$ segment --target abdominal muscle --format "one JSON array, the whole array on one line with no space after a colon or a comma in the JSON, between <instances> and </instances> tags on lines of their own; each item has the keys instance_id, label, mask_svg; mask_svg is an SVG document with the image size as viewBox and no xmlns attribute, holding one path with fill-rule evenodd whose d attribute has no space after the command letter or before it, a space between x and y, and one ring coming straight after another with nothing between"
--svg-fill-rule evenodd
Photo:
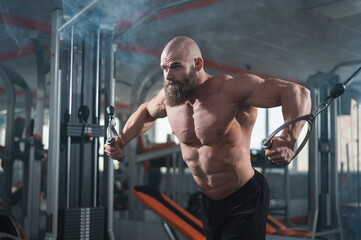
<instances>
[{"instance_id":1,"label":"abdominal muscle","mask_svg":"<svg viewBox=\"0 0 361 240\"><path fill-rule=\"evenodd\" d=\"M195 181L205 195L214 200L221 200L239 189L249 180L253 177L254 171L251 165L249 151L248 147L232 146L226 146L223 144L217 144L214 146L203 146L199 148L195 148L182 144L182 152L184 160L187 164L193 175Z\"/></svg>"}]
</instances>

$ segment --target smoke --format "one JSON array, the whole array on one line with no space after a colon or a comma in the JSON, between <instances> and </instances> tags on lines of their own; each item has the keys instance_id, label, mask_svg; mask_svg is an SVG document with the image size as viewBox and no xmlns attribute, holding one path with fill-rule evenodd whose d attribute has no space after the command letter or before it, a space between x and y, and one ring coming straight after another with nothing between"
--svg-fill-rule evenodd
<instances>
[{"instance_id":1,"label":"smoke","mask_svg":"<svg viewBox=\"0 0 361 240\"><path fill-rule=\"evenodd\" d=\"M6 46L9 48L14 48L11 46L15 46L18 51L19 56L22 52L21 48L29 44L29 41L27 40L26 31L24 30L19 30L19 29L16 25L16 20L11 14L11 9L9 8L8 1L0 1L0 22L2 26L2 34L0 39L0 43L4 46Z\"/></svg>"},{"instance_id":2,"label":"smoke","mask_svg":"<svg viewBox=\"0 0 361 240\"><path fill-rule=\"evenodd\" d=\"M101 26L111 28L116 28L120 29L129 27L133 23L139 19L144 13L148 11L154 7L157 1L137 0L130 1L118 0L97 0L94 6L89 8L84 15L87 15L80 18L79 22L83 22L82 26L89 25L89 27L94 26L100 27ZM86 8L91 4L95 2L94 0L62 0L62 7L64 16L69 19L77 14L81 11Z\"/></svg>"}]
</instances>

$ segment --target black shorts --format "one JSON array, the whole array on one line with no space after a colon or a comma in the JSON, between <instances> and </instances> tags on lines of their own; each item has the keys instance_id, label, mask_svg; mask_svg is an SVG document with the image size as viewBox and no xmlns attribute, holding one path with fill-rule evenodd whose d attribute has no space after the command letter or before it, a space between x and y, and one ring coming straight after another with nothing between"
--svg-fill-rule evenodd
<instances>
[{"instance_id":1,"label":"black shorts","mask_svg":"<svg viewBox=\"0 0 361 240\"><path fill-rule=\"evenodd\" d=\"M266 227L266 222L269 208L270 192L268 183L264 176L255 170L254 176L243 186L240 189L223 199L218 201L213 200L203 194L202 199L201 218L205 235L208 240L242 240L258 240L265 239Z\"/></svg>"}]
</instances>

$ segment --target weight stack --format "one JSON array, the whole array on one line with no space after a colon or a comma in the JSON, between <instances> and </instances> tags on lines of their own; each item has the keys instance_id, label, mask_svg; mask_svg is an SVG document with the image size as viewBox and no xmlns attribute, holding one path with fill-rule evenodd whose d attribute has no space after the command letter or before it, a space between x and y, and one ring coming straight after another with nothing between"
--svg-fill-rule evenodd
<instances>
[{"instance_id":1,"label":"weight stack","mask_svg":"<svg viewBox=\"0 0 361 240\"><path fill-rule=\"evenodd\" d=\"M59 239L70 240L93 240L104 240L104 220L104 208L100 207L94 208L73 208L62 210L60 214L59 235Z\"/></svg>"}]
</instances>

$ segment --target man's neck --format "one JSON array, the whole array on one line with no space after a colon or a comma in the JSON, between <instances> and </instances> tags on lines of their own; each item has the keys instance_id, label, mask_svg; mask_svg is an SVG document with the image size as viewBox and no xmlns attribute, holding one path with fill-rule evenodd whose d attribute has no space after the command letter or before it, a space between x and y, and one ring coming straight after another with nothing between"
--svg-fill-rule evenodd
<instances>
[{"instance_id":1,"label":"man's neck","mask_svg":"<svg viewBox=\"0 0 361 240\"><path fill-rule=\"evenodd\" d=\"M212 76L204 71L204 69L203 69L199 71L198 76L198 80L199 80L197 84L198 86L203 84L205 82L212 77Z\"/></svg>"}]
</instances>

